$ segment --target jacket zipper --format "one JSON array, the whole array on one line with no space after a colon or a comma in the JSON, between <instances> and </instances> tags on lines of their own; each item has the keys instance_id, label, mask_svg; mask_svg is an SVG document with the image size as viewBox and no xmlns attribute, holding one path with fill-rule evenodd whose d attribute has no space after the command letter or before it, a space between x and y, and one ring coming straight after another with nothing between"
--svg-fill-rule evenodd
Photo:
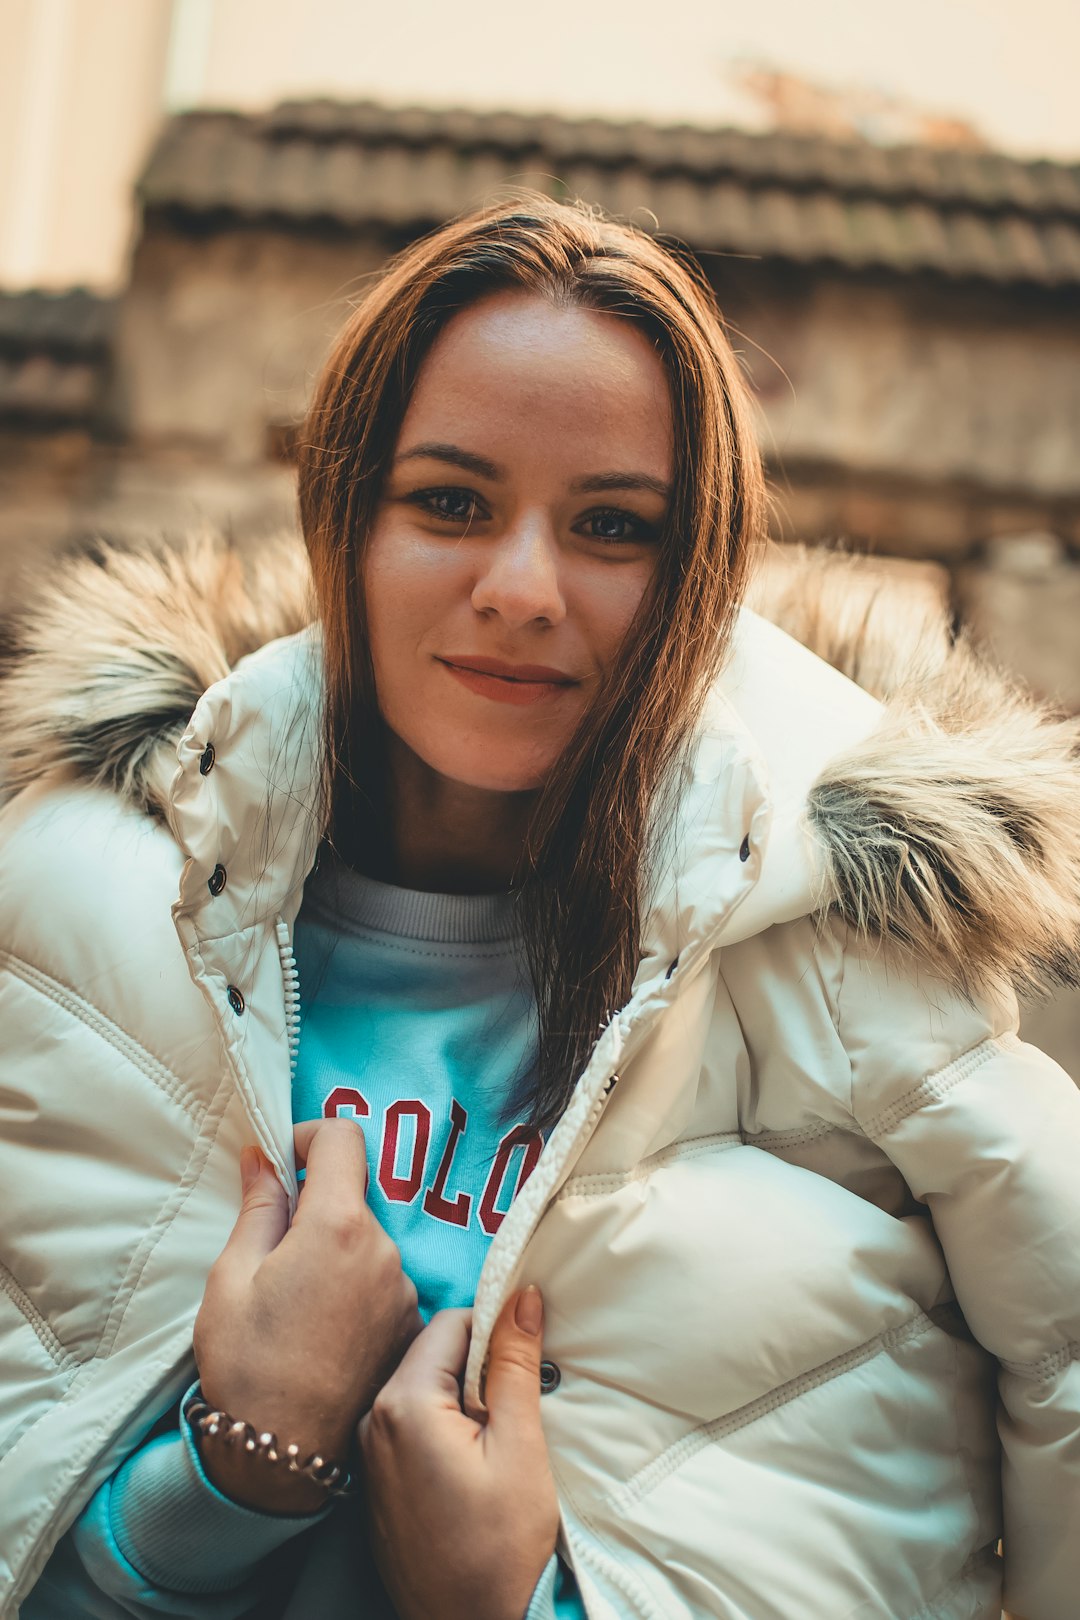
<instances>
[{"instance_id":1,"label":"jacket zipper","mask_svg":"<svg viewBox=\"0 0 1080 1620\"><path fill-rule=\"evenodd\" d=\"M288 926L282 918L276 923L276 934L283 981L285 1020L291 1080L295 1075L298 1057L300 1029L300 993L299 974Z\"/></svg>"},{"instance_id":2,"label":"jacket zipper","mask_svg":"<svg viewBox=\"0 0 1080 1620\"><path fill-rule=\"evenodd\" d=\"M673 1002L706 966L712 954L712 945L703 940L697 948L684 951L678 973L678 990L673 984L665 989L664 1000L647 1015L629 1013L629 1003L613 1019L619 1034L618 1045L598 1086L588 1114L574 1142L573 1161L577 1162L596 1130L606 1107L620 1080L620 1073ZM489 1308L491 1324L510 1291L507 1280L517 1269L550 1200L550 1196L527 1230L518 1237L515 1248L502 1253L499 1235L493 1240L481 1270L474 1305L489 1291L494 1294L494 1304ZM478 1393L486 1366L490 1331L489 1327L484 1340L483 1360L475 1383ZM567 1179L565 1159L554 1178L561 1184ZM493 1254L497 1254L499 1281L495 1283L491 1263ZM467 1388L473 1389L469 1379L472 1367L467 1370Z\"/></svg>"}]
</instances>

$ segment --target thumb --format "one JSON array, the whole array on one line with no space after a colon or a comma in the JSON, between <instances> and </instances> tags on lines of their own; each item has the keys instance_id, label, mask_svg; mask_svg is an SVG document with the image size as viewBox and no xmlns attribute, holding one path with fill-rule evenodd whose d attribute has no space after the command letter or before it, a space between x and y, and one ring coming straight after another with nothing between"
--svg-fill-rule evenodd
<instances>
[{"instance_id":1,"label":"thumb","mask_svg":"<svg viewBox=\"0 0 1080 1620\"><path fill-rule=\"evenodd\" d=\"M529 1429L540 1430L540 1372L542 1348L543 1304L539 1289L533 1284L508 1299L495 1325L491 1339L484 1395L489 1424L496 1433L502 1428L515 1430L518 1436Z\"/></svg>"},{"instance_id":2,"label":"thumb","mask_svg":"<svg viewBox=\"0 0 1080 1620\"><path fill-rule=\"evenodd\" d=\"M269 1162L255 1146L247 1146L242 1150L240 1159L242 1202L238 1217L221 1256L222 1263L249 1277L281 1241L290 1226L288 1197Z\"/></svg>"}]
</instances>

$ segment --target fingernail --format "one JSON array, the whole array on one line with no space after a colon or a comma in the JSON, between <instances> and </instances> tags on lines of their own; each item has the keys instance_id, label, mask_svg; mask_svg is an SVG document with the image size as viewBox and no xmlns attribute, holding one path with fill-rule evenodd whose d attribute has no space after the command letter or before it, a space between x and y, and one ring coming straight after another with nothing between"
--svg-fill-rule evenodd
<instances>
[{"instance_id":1,"label":"fingernail","mask_svg":"<svg viewBox=\"0 0 1080 1620\"><path fill-rule=\"evenodd\" d=\"M515 1309L515 1322L519 1329L530 1336L534 1336L540 1333L543 1322L543 1304L540 1292L536 1285L531 1284L519 1294Z\"/></svg>"},{"instance_id":2,"label":"fingernail","mask_svg":"<svg viewBox=\"0 0 1080 1620\"><path fill-rule=\"evenodd\" d=\"M245 1192L258 1176L260 1168L260 1158L258 1149L253 1146L246 1146L241 1150L240 1161L240 1169L242 1188Z\"/></svg>"}]
</instances>

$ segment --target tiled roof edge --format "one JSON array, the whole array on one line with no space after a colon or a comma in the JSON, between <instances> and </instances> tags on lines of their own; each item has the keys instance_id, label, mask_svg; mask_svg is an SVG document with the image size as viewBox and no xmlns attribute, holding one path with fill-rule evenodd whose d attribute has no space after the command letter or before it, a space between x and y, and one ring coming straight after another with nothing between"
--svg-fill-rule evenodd
<instances>
[{"instance_id":1,"label":"tiled roof edge","mask_svg":"<svg viewBox=\"0 0 1080 1620\"><path fill-rule=\"evenodd\" d=\"M0 291L0 351L23 354L34 352L69 358L96 359L108 351L119 299L80 287L59 290L33 288L15 291Z\"/></svg>"},{"instance_id":2,"label":"tiled roof edge","mask_svg":"<svg viewBox=\"0 0 1080 1620\"><path fill-rule=\"evenodd\" d=\"M830 190L843 194L1035 213L1080 213L1080 166L1046 158L1023 159L995 150L973 150L912 144L888 146L857 140L844 141L790 131L755 132L734 127L605 120L561 115L366 101L346 102L323 98L284 102L264 114L248 116L224 113L186 115L231 118L246 125L260 141L354 141L364 145L399 144L421 148L444 145L500 151L511 157L531 152L565 161L584 160L609 168L638 167L657 173L680 172L703 180L731 176L747 184L779 184L792 189Z\"/></svg>"},{"instance_id":3,"label":"tiled roof edge","mask_svg":"<svg viewBox=\"0 0 1080 1620\"><path fill-rule=\"evenodd\" d=\"M271 222L290 230L385 230L408 235L520 184L560 197L580 196L622 217L646 208L670 232L702 251L817 266L1072 289L1080 285L1080 167L926 147L882 147L796 136L443 109L322 101L284 104L262 115L198 110L168 122L138 187L145 209L202 227L234 221Z\"/></svg>"}]
</instances>

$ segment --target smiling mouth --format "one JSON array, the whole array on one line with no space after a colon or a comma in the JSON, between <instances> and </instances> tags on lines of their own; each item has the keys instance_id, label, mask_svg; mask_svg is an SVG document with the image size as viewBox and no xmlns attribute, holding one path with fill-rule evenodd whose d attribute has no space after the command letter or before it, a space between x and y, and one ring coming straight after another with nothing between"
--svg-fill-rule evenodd
<instances>
[{"instance_id":1,"label":"smiling mouth","mask_svg":"<svg viewBox=\"0 0 1080 1620\"><path fill-rule=\"evenodd\" d=\"M491 678L518 684L571 686L579 684L576 678L556 669L545 666L521 665L508 665L499 660L478 656L461 658L441 657L437 660L450 669L483 675Z\"/></svg>"},{"instance_id":2,"label":"smiling mouth","mask_svg":"<svg viewBox=\"0 0 1080 1620\"><path fill-rule=\"evenodd\" d=\"M462 684L476 694L497 701L523 705L553 700L581 683L561 671L542 666L524 665L520 666L506 665L497 660L478 657L460 661L440 657L435 660Z\"/></svg>"}]
</instances>

